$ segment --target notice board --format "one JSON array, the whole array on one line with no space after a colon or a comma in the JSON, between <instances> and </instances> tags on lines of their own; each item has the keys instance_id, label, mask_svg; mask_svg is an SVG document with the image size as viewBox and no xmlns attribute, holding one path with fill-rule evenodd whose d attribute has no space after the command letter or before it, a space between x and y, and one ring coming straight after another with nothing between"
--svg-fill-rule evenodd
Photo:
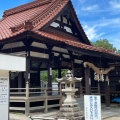
<instances>
[{"instance_id":1,"label":"notice board","mask_svg":"<svg viewBox=\"0 0 120 120\"><path fill-rule=\"evenodd\" d=\"M85 120L101 120L101 104L100 95L84 95L84 106Z\"/></svg>"},{"instance_id":2,"label":"notice board","mask_svg":"<svg viewBox=\"0 0 120 120\"><path fill-rule=\"evenodd\" d=\"M0 120L9 120L9 78L7 77L0 77Z\"/></svg>"}]
</instances>

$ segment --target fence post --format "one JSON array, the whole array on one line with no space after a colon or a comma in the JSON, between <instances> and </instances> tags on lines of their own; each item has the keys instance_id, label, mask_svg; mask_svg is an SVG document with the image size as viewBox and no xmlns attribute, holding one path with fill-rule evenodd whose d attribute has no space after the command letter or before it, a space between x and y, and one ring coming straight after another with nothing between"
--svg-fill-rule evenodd
<instances>
[{"instance_id":1,"label":"fence post","mask_svg":"<svg viewBox=\"0 0 120 120\"><path fill-rule=\"evenodd\" d=\"M45 107L44 111L45 113L48 112L48 103L47 94L47 90L45 88L44 93L45 91L45 96L44 107Z\"/></svg>"}]
</instances>

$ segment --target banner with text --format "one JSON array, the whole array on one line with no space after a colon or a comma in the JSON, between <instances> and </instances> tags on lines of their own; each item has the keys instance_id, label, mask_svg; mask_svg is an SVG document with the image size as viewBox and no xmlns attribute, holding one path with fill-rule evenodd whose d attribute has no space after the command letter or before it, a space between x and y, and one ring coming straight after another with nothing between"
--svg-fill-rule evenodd
<instances>
[{"instance_id":1,"label":"banner with text","mask_svg":"<svg viewBox=\"0 0 120 120\"><path fill-rule=\"evenodd\" d=\"M100 96L98 95L84 95L84 108L85 116L85 120L101 120L101 103Z\"/></svg>"},{"instance_id":2,"label":"banner with text","mask_svg":"<svg viewBox=\"0 0 120 120\"><path fill-rule=\"evenodd\" d=\"M9 78L7 77L0 77L0 112L1 110L0 115L0 120L8 120L9 118Z\"/></svg>"}]
</instances>

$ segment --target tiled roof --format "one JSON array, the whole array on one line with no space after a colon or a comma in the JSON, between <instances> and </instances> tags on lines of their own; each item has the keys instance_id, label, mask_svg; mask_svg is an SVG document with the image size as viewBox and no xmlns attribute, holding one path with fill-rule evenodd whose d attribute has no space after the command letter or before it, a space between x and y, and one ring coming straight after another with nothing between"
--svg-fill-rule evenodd
<instances>
[{"instance_id":1,"label":"tiled roof","mask_svg":"<svg viewBox=\"0 0 120 120\"><path fill-rule=\"evenodd\" d=\"M33 28L33 30L37 30L41 28L42 27L47 23L63 9L69 0L37 0L35 1L30 3L19 7L14 8L10 10L5 11L3 16L4 16L2 20L0 22L0 40L5 40L3 39L9 38L18 34L24 31L28 30L28 27ZM31 24L25 24L29 22ZM28 25L27 30L26 27L27 25ZM34 27L29 27L32 26Z\"/></svg>"},{"instance_id":2,"label":"tiled roof","mask_svg":"<svg viewBox=\"0 0 120 120\"><path fill-rule=\"evenodd\" d=\"M37 2L35 1L21 6L16 7L12 9L8 10L5 11L3 17L6 17L17 13L25 11L30 9L34 9L33 8L42 6L51 2L53 0L38 0Z\"/></svg>"},{"instance_id":3,"label":"tiled roof","mask_svg":"<svg viewBox=\"0 0 120 120\"><path fill-rule=\"evenodd\" d=\"M111 55L118 56L120 57L120 54L117 54L113 52L115 51L104 49L106 48L101 47L97 47L92 45L88 45L77 41L78 40L74 41L76 40L73 40L73 38L69 39L71 38L67 38L61 35L56 32L56 33L45 31L35 31L33 32L43 37L56 41L62 42L66 44L67 45L68 45L79 48L90 51L93 51L101 53L106 53Z\"/></svg>"},{"instance_id":4,"label":"tiled roof","mask_svg":"<svg viewBox=\"0 0 120 120\"><path fill-rule=\"evenodd\" d=\"M64 10L64 8L70 0L37 0L35 1L30 3L14 8L10 10L5 11L3 17L0 21L0 40L4 40L8 38L10 38L17 35L29 30L41 36L55 41L59 41L64 43L65 44L75 47L91 51L101 52L110 54L115 55L113 52L103 49L105 48L100 48L93 46L81 43L82 42L78 42L78 38L68 35L64 34L60 35L62 34L59 32L50 31L48 28L45 32L45 30L41 30L41 28L49 22L56 16L60 13L63 8ZM82 33L85 37L82 27L80 27L80 31L82 31ZM73 11L73 14L75 14L75 11ZM78 26L81 26L80 24L79 23ZM86 36L85 39L87 39ZM120 55L118 55L116 56L120 56ZM76 22L78 23L78 21ZM71 2L70 3L71 5Z\"/></svg>"},{"instance_id":5,"label":"tiled roof","mask_svg":"<svg viewBox=\"0 0 120 120\"><path fill-rule=\"evenodd\" d=\"M26 21L33 18L38 14L42 13L46 8L47 10L47 8L49 4L45 4L39 7L36 7L31 9L25 10L27 11L17 12L15 15L15 13L9 16L2 17L4 18L0 21L0 40L4 40L5 39L13 36L16 35L22 31L20 30L19 31L14 33L15 32L12 32L10 28L17 27L15 26L20 26L20 24L24 24L25 22ZM5 13L8 15L9 12L10 11L7 11L8 13ZM18 8L18 11L20 11L19 9L21 8ZM22 30L23 32L24 30L24 29Z\"/></svg>"}]
</instances>

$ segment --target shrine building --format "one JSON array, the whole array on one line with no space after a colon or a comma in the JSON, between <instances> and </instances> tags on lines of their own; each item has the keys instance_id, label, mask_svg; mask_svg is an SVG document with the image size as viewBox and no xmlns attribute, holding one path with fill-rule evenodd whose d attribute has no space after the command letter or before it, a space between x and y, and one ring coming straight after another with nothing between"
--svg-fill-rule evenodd
<instances>
[{"instance_id":1,"label":"shrine building","mask_svg":"<svg viewBox=\"0 0 120 120\"><path fill-rule=\"evenodd\" d=\"M85 94L89 95L92 94L96 94L101 95L101 102L105 103L106 107L110 107L110 102L111 104L113 98L120 95L120 55L115 53L114 51L108 50L102 47L98 47L91 45L91 44L82 27L72 4L71 0L35 0L35 1L7 10L3 13L3 17L0 21L0 52L4 54L14 55L26 57L26 72L16 72L10 71L9 75L10 81L10 110L25 111L25 115L29 115L29 112L42 109L46 112L50 110L48 109L54 107L59 107L61 104L61 95L62 97L61 89L59 84L57 91L52 89L52 71L55 70L58 72L58 78L62 78L62 70L67 70L69 69L73 71L74 76L83 78L81 82L76 84L76 86L79 90L76 94L78 97ZM47 71L47 86L43 88L41 84L41 71Z\"/></svg>"}]
</instances>

